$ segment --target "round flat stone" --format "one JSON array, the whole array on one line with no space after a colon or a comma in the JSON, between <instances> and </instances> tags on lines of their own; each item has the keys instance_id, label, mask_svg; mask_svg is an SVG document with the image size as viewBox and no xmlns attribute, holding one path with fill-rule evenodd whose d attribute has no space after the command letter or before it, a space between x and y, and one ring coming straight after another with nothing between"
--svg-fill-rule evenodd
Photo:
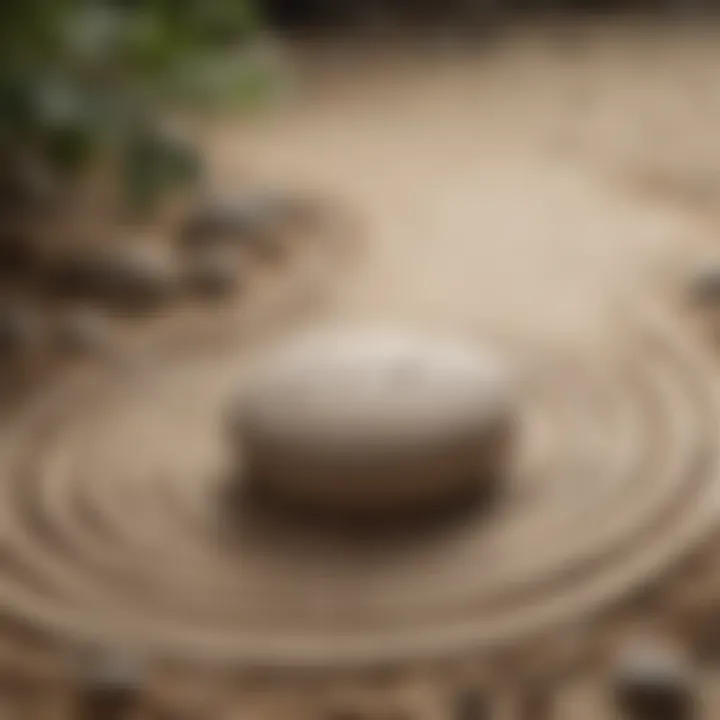
<instances>
[{"instance_id":1,"label":"round flat stone","mask_svg":"<svg viewBox=\"0 0 720 720\"><path fill-rule=\"evenodd\" d=\"M367 331L348 334L315 336L283 350L259 372L249 391L239 399L234 416L233 435L245 463L246 477L260 489L284 499L337 510L365 512L439 503L485 489L503 474L513 414L509 381L498 359L490 353L435 339L385 331Z\"/></svg>"}]
</instances>

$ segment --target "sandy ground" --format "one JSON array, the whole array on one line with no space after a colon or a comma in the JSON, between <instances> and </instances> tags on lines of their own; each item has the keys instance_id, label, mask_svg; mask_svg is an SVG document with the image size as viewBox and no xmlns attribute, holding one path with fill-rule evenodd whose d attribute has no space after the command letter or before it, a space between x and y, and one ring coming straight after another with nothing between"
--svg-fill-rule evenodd
<instances>
[{"instance_id":1,"label":"sandy ground","mask_svg":"<svg viewBox=\"0 0 720 720\"><path fill-rule=\"evenodd\" d=\"M245 176L337 196L361 218L365 231L359 260L322 316L329 322L378 320L414 323L478 334L499 328L527 339L553 343L604 342L615 321L638 301L652 296L668 302L695 263L720 252L720 135L720 30L688 26L674 30L627 22L602 26L529 28L482 47L445 43L300 43L290 50L296 74L292 94L282 104L245 120L218 125L209 141L220 184L232 185ZM461 675L427 667L422 677L403 679L374 695L337 685L337 697L293 695L272 685L247 693L224 714L206 712L204 716L250 718L454 718L451 695ZM580 713L568 706L557 717L609 717L584 711L593 705L580 698ZM496 713L495 717L539 717L529 708ZM687 449L671 447L682 460ZM369 702L370 711L352 714ZM134 433L142 423L127 423ZM213 703L224 699L213 691Z\"/></svg>"},{"instance_id":2,"label":"sandy ground","mask_svg":"<svg viewBox=\"0 0 720 720\"><path fill-rule=\"evenodd\" d=\"M366 256L338 299L334 311L340 319L395 319L476 330L494 324L558 339L595 331L612 316L607 309L627 302L627 292L646 294L712 250L720 216L720 143L716 131L720 108L720 31L691 26L674 29L627 21L578 27L536 26L484 44L350 43L301 44L295 50L295 94L278 108L255 117L245 125L217 130L215 141L219 177L232 178L240 168L252 175L338 195L354 206L366 223Z\"/></svg>"}]
</instances>

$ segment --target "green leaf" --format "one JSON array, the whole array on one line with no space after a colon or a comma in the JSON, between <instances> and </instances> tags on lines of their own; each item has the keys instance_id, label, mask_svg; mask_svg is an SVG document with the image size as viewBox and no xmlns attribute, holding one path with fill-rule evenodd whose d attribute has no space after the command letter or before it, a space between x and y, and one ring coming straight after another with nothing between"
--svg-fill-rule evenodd
<instances>
[{"instance_id":1,"label":"green leaf","mask_svg":"<svg viewBox=\"0 0 720 720\"><path fill-rule=\"evenodd\" d=\"M61 31L69 54L81 60L89 63L100 62L115 52L120 41L122 18L117 9L105 4L100 3L80 7L77 11L69 13L62 23Z\"/></svg>"},{"instance_id":2,"label":"green leaf","mask_svg":"<svg viewBox=\"0 0 720 720\"><path fill-rule=\"evenodd\" d=\"M166 133L154 129L143 128L136 131L128 140L124 154L124 185L126 198L132 210L146 212L165 195L173 191L197 184L200 180L203 168L199 154L190 143Z\"/></svg>"},{"instance_id":3,"label":"green leaf","mask_svg":"<svg viewBox=\"0 0 720 720\"><path fill-rule=\"evenodd\" d=\"M6 74L0 76L0 127L6 132L10 131L23 132L32 120L33 116L33 104L32 87L25 77L18 75Z\"/></svg>"},{"instance_id":4,"label":"green leaf","mask_svg":"<svg viewBox=\"0 0 720 720\"><path fill-rule=\"evenodd\" d=\"M91 130L85 127L73 126L58 129L48 133L43 143L46 156L50 164L57 170L65 175L76 174L88 167L94 155L97 146Z\"/></svg>"},{"instance_id":5,"label":"green leaf","mask_svg":"<svg viewBox=\"0 0 720 720\"><path fill-rule=\"evenodd\" d=\"M0 147L27 150L32 157L41 156L49 167L63 173L77 173L87 167L106 143L121 151L118 171L130 197L139 205L151 205L163 193L197 182L202 172L201 162L193 146L155 128L149 120L150 110L181 102L198 108L252 103L261 100L271 87L272 68L237 50L257 23L254 3L249 0L5 0L0 6Z\"/></svg>"},{"instance_id":6,"label":"green leaf","mask_svg":"<svg viewBox=\"0 0 720 720\"><path fill-rule=\"evenodd\" d=\"M57 170L63 173L77 173L89 164L102 142L106 131L94 97L85 91L83 87L64 80L53 79L38 85L34 93L34 120L37 142L43 150L50 164Z\"/></svg>"}]
</instances>

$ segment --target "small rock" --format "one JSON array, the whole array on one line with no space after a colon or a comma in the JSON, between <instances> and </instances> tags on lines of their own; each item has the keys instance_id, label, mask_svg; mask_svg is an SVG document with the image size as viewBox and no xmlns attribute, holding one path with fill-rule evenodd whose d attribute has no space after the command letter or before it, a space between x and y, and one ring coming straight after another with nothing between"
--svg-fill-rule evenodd
<instances>
[{"instance_id":1,"label":"small rock","mask_svg":"<svg viewBox=\"0 0 720 720\"><path fill-rule=\"evenodd\" d=\"M55 269L54 284L61 293L72 297L93 299L117 305L145 308L160 304L173 294L177 285L177 272L171 256L152 246L138 246L114 248L90 249L71 254L63 258Z\"/></svg>"},{"instance_id":2,"label":"small rock","mask_svg":"<svg viewBox=\"0 0 720 720\"><path fill-rule=\"evenodd\" d=\"M217 298L226 296L237 290L240 284L236 259L233 253L221 252L221 248L212 251L208 249L192 258L186 273L186 283L191 292L203 297Z\"/></svg>"},{"instance_id":3,"label":"small rock","mask_svg":"<svg viewBox=\"0 0 720 720\"><path fill-rule=\"evenodd\" d=\"M258 195L258 196L238 198L218 198L209 200L196 209L188 219L181 233L181 241L186 248L193 250L203 246L220 242L242 243L261 253L276 251L278 242L277 233L278 226L282 219L279 202L271 196Z\"/></svg>"},{"instance_id":4,"label":"small rock","mask_svg":"<svg viewBox=\"0 0 720 720\"><path fill-rule=\"evenodd\" d=\"M78 699L77 717L81 720L125 720L137 706L144 690L146 672L143 664L134 659L121 654L90 653L78 659L77 671L78 690Z\"/></svg>"},{"instance_id":5,"label":"small rock","mask_svg":"<svg viewBox=\"0 0 720 720\"><path fill-rule=\"evenodd\" d=\"M653 640L634 642L622 649L614 669L614 692L617 705L631 718L661 720L683 720L693 716L695 700L693 669L684 654L678 649L669 644Z\"/></svg>"}]
</instances>

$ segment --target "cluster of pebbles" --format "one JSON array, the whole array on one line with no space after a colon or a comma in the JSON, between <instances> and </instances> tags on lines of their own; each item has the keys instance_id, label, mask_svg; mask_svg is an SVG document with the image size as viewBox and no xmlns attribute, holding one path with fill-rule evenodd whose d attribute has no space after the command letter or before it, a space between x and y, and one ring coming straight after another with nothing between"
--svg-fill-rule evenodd
<instances>
[{"instance_id":1,"label":"cluster of pebbles","mask_svg":"<svg viewBox=\"0 0 720 720\"><path fill-rule=\"evenodd\" d=\"M185 302L208 304L230 300L245 288L250 270L258 264L271 265L291 253L297 236L313 232L319 211L311 202L280 194L260 192L234 196L210 196L197 202L168 237L118 237L110 242L69 244L42 253L11 237L0 240L0 270L6 290L0 300L0 364L51 352L74 355L106 349L119 322L131 317L152 315Z\"/></svg>"},{"instance_id":2,"label":"cluster of pebbles","mask_svg":"<svg viewBox=\"0 0 720 720\"><path fill-rule=\"evenodd\" d=\"M570 683L510 674L496 682L462 680L462 675L439 671L426 678L417 697L407 693L401 672L383 680L370 675L348 685L330 677L324 682L249 680L241 675L235 681L218 672L214 682L199 672L195 681L182 680L183 673L168 681L169 676L138 657L120 652L84 651L73 656L62 675L63 692L53 694L54 716L68 720L127 720L138 717L161 718L250 717L260 720L289 720L293 718L324 720L496 720L574 719L669 720L688 720L713 717L706 690L713 685L678 643L662 636L630 636L614 646L611 653L589 674L575 675ZM52 683L34 685L34 696L6 693L15 711L47 705L38 701L44 691L52 693Z\"/></svg>"}]
</instances>

